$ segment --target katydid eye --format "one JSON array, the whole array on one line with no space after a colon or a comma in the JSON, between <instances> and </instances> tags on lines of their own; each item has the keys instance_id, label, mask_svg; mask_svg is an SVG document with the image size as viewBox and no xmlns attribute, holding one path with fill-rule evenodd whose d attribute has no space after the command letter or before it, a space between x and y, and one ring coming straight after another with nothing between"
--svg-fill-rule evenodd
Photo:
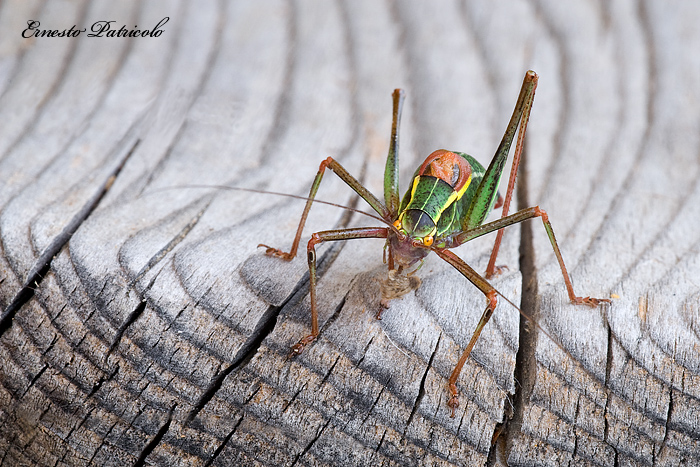
<instances>
[{"instance_id":1,"label":"katydid eye","mask_svg":"<svg viewBox=\"0 0 700 467\"><path fill-rule=\"evenodd\" d=\"M422 240L424 245L426 246L430 246L433 244L434 238L432 235L431 235L424 237Z\"/></svg>"},{"instance_id":2,"label":"katydid eye","mask_svg":"<svg viewBox=\"0 0 700 467\"><path fill-rule=\"evenodd\" d=\"M398 230L402 229L401 228L401 221L397 219L393 224L394 227Z\"/></svg>"}]
</instances>

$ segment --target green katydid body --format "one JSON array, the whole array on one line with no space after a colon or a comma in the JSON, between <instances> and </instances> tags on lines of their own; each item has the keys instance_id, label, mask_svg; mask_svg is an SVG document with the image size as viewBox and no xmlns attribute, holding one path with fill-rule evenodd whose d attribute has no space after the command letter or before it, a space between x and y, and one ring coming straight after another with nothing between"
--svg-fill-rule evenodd
<instances>
[{"instance_id":1,"label":"green katydid body","mask_svg":"<svg viewBox=\"0 0 700 467\"><path fill-rule=\"evenodd\" d=\"M430 248L437 253L439 249L453 248L492 230L482 229L483 233L474 236L473 231L479 228L496 203L503 204L503 216L507 216L522 146L523 139L538 79L536 73L528 70L513 114L489 167L485 170L479 162L465 153L439 150L430 154L416 172L402 203L398 207L398 129L404 93L399 89L394 92L394 113L390 146L385 169L384 192L387 212L377 211L388 221L392 222L395 232L387 232L387 242L389 249L389 268L393 269L394 261L404 268L416 263L429 253L421 247ZM498 189L512 141L519 126L520 131L505 201L501 203ZM499 231L487 272L488 276L493 275L495 268L495 260L500 246L502 231Z\"/></svg>"},{"instance_id":2,"label":"green katydid body","mask_svg":"<svg viewBox=\"0 0 700 467\"><path fill-rule=\"evenodd\" d=\"M497 291L480 275L449 250L477 237L492 232L498 231L486 276L493 274L503 228L538 216L542 221L561 269L571 303L593 306L610 300L576 296L546 213L537 206L508 215L509 208L527 124L537 82L537 75L532 71L527 71L512 117L497 150L487 169L468 154L438 149L429 155L417 170L403 199L399 203L398 184L398 132L404 93L397 89L393 95L393 119L391 137L384 178L384 202L380 201L332 158L322 161L311 188L291 250L286 252L268 246L266 254L290 260L296 255L305 222L326 168L330 168L368 203L380 216L375 218L385 223L386 227L363 227L315 232L306 246L310 277L311 333L300 340L292 349L293 354L299 354L319 335L318 316L316 305L316 245L323 242L363 238L385 238L388 251L389 282L420 261L432 251L455 268L487 297L487 306L470 340L448 380L449 405L453 417L459 404L456 384L461 371L483 328L490 318L497 304ZM512 141L518 128L520 128L501 219L484 224L485 218L495 205L501 204L498 189ZM379 301L383 308L388 299L397 298L413 289L399 287L399 291Z\"/></svg>"},{"instance_id":3,"label":"green katydid body","mask_svg":"<svg viewBox=\"0 0 700 467\"><path fill-rule=\"evenodd\" d=\"M455 151L439 150L432 153L416 171L400 205L398 217L394 224L398 231L405 235L413 241L419 241L425 246L446 247L451 235L465 230L465 221L472 205L478 197L478 189L486 170L477 160L467 154ZM395 252L394 258L406 268L428 254L429 250L422 248L405 249L395 242L392 247ZM499 197L496 191L489 201L487 212L491 210Z\"/></svg>"}]
</instances>

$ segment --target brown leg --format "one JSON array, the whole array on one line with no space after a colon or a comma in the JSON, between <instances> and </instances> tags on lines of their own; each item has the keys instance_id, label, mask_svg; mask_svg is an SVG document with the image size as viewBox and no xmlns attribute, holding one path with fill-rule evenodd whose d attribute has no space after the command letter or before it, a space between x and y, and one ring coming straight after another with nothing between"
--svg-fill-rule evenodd
<instances>
[{"instance_id":1,"label":"brown leg","mask_svg":"<svg viewBox=\"0 0 700 467\"><path fill-rule=\"evenodd\" d=\"M312 342L319 334L318 317L316 298L316 284L317 280L316 267L316 255L315 246L325 241L333 241L366 238L386 238L388 234L388 228L383 228L370 227L368 228L356 228L325 231L314 233L308 243L307 250L307 255L309 267L310 281L311 323L311 333L301 339L291 349L290 356L300 355L306 346Z\"/></svg>"}]
</instances>

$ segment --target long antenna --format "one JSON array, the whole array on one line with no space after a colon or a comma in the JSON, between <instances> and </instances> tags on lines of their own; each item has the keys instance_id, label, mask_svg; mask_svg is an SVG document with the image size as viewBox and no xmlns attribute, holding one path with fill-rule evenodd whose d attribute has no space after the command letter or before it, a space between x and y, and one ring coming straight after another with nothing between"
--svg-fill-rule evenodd
<instances>
[{"instance_id":1,"label":"long antenna","mask_svg":"<svg viewBox=\"0 0 700 467\"><path fill-rule=\"evenodd\" d=\"M189 188L194 189L222 189L236 191L240 191L261 194L265 194L288 197L301 200L308 201L309 197L285 193L249 188L236 187L225 185L210 185L184 184L156 189L143 194L142 196L153 194L163 191L175 189L185 189ZM380 217L355 208L314 198L312 202L336 207L367 216L391 227L391 224Z\"/></svg>"}]
</instances>

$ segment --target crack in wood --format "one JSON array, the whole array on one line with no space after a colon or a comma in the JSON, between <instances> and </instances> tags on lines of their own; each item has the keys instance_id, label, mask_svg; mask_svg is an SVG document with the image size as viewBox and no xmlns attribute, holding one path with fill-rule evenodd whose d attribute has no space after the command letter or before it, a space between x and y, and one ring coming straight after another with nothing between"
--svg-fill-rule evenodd
<instances>
[{"instance_id":1,"label":"crack in wood","mask_svg":"<svg viewBox=\"0 0 700 467\"><path fill-rule=\"evenodd\" d=\"M493 435L488 457L495 463L501 452L506 459L510 450L521 431L525 408L528 403L536 381L537 367L537 361L535 355L538 339L538 329L533 329L530 322L522 317L525 312L536 324L539 312L537 305L538 288L535 261L532 226L528 222L524 222L519 225L521 230L520 255L520 269L522 277L520 313L519 320L519 341L513 378L516 382L516 388L511 400L512 411L510 417L504 420L502 426L496 425ZM518 209L523 209L529 206L528 198L527 149L526 145L521 156L520 177L517 189Z\"/></svg>"},{"instance_id":2,"label":"crack in wood","mask_svg":"<svg viewBox=\"0 0 700 467\"><path fill-rule=\"evenodd\" d=\"M166 422L160 428L153 439L144 447L133 467L144 467L147 458L160 443L169 430L172 420L174 411L178 404L174 404L169 410Z\"/></svg>"},{"instance_id":3,"label":"crack in wood","mask_svg":"<svg viewBox=\"0 0 700 467\"><path fill-rule=\"evenodd\" d=\"M140 141L136 140L122 158L117 166L93 195L53 239L35 262L28 274L23 286L0 316L0 337L11 327L13 318L22 307L26 303L34 296L35 291L47 273L54 258L68 242L73 235L82 224L93 212L110 189L124 166L136 149Z\"/></svg>"},{"instance_id":4,"label":"crack in wood","mask_svg":"<svg viewBox=\"0 0 700 467\"><path fill-rule=\"evenodd\" d=\"M292 397L285 405L281 412L281 413L285 413L290 406L295 402L301 392L306 389L307 385L305 383L300 389L296 391Z\"/></svg>"},{"instance_id":5,"label":"crack in wood","mask_svg":"<svg viewBox=\"0 0 700 467\"><path fill-rule=\"evenodd\" d=\"M129 315L127 318L118 329L104 357L105 363L113 351L117 346L122 339L123 335L130 325L134 323L143 312L146 308L147 302L145 299L142 299L137 306Z\"/></svg>"},{"instance_id":6,"label":"crack in wood","mask_svg":"<svg viewBox=\"0 0 700 467\"><path fill-rule=\"evenodd\" d=\"M102 386L106 382L112 380L118 373L120 368L118 364L117 364L114 370L105 377L104 375L95 383L90 391L86 396L86 400L93 396Z\"/></svg>"},{"instance_id":7,"label":"crack in wood","mask_svg":"<svg viewBox=\"0 0 700 467\"><path fill-rule=\"evenodd\" d=\"M387 390L387 388L391 379L389 379L385 385L382 385L378 395L373 402L362 421L362 425L366 424L366 423L370 416L385 390Z\"/></svg>"},{"instance_id":8,"label":"crack in wood","mask_svg":"<svg viewBox=\"0 0 700 467\"><path fill-rule=\"evenodd\" d=\"M244 406L250 403L253 399L260 391L262 389L262 385L258 383L256 386L255 390L247 397L243 404Z\"/></svg>"},{"instance_id":9,"label":"crack in wood","mask_svg":"<svg viewBox=\"0 0 700 467\"><path fill-rule=\"evenodd\" d=\"M320 387L324 385L330 376L337 364L341 357L342 356L338 355L334 362L324 376L318 385L319 390L321 388Z\"/></svg>"},{"instance_id":10,"label":"crack in wood","mask_svg":"<svg viewBox=\"0 0 700 467\"><path fill-rule=\"evenodd\" d=\"M272 331L276 325L279 314L288 306L293 306L298 303L307 295L309 287L309 275L307 271L286 301L276 308L272 306L262 315L255 328L248 339L243 345L230 364L213 379L208 387L201 396L188 415L186 421L191 422L213 397L221 387L225 378L235 370L243 368L253 358L263 341ZM342 243L334 243L318 260L317 274L320 279L337 257L342 247ZM339 314L345 302L345 296L334 313L320 330L326 329Z\"/></svg>"},{"instance_id":11,"label":"crack in wood","mask_svg":"<svg viewBox=\"0 0 700 467\"><path fill-rule=\"evenodd\" d=\"M187 303L179 309L172 319L168 320L168 321L162 332L164 336L167 333L179 319L184 312L190 308L190 303ZM193 303L192 305L193 309L199 305L199 301ZM212 285L206 292L205 294L211 291Z\"/></svg>"},{"instance_id":12,"label":"crack in wood","mask_svg":"<svg viewBox=\"0 0 700 467\"><path fill-rule=\"evenodd\" d=\"M45 350L42 353L42 357L44 357L53 349L59 338L58 333L54 333L52 340Z\"/></svg>"},{"instance_id":13,"label":"crack in wood","mask_svg":"<svg viewBox=\"0 0 700 467\"><path fill-rule=\"evenodd\" d=\"M245 414L240 417L240 418L236 424L233 428L228 434L217 448L211 457L207 461L202 467L207 467L211 466L216 459L221 453L226 445L230 440L242 422L245 416Z\"/></svg>"},{"instance_id":14,"label":"crack in wood","mask_svg":"<svg viewBox=\"0 0 700 467\"><path fill-rule=\"evenodd\" d=\"M320 437L330 423L332 418L329 418L323 426L319 430L315 436L307 445L301 453L297 455L290 467L294 467L302 457L306 455L315 443Z\"/></svg>"},{"instance_id":15,"label":"crack in wood","mask_svg":"<svg viewBox=\"0 0 700 467\"><path fill-rule=\"evenodd\" d=\"M355 366L359 368L361 364L364 360L367 354L367 352L369 348L373 342L375 336L372 336L368 342L363 350L361 358L359 359L355 365Z\"/></svg>"},{"instance_id":16,"label":"crack in wood","mask_svg":"<svg viewBox=\"0 0 700 467\"><path fill-rule=\"evenodd\" d=\"M97 408L98 407L92 404L87 411L81 418L77 425L73 426L65 437L65 439L69 439L73 433L77 430L79 430L90 417ZM78 409L74 410L74 415L77 415Z\"/></svg>"},{"instance_id":17,"label":"crack in wood","mask_svg":"<svg viewBox=\"0 0 700 467\"><path fill-rule=\"evenodd\" d=\"M213 397L223 384L225 378L235 370L242 368L254 356L262 342L274 328L276 324L279 311L278 307L269 307L267 311L262 315L250 337L235 356L232 362L213 378L208 387L202 394L186 418L186 422L191 422Z\"/></svg>"},{"instance_id":18,"label":"crack in wood","mask_svg":"<svg viewBox=\"0 0 700 467\"><path fill-rule=\"evenodd\" d=\"M59 464L64 462L65 458L68 453L68 450L66 450L62 453L64 454L60 457L57 457L56 461L53 466L53 467L57 467Z\"/></svg>"},{"instance_id":19,"label":"crack in wood","mask_svg":"<svg viewBox=\"0 0 700 467\"><path fill-rule=\"evenodd\" d=\"M672 413L674 408L673 389L672 387L669 387L669 397L668 408L665 422L664 427L664 436L661 442L658 451L659 455L666 445L670 428ZM651 453L654 455L652 465L655 465L656 457L657 453L655 450Z\"/></svg>"},{"instance_id":20,"label":"crack in wood","mask_svg":"<svg viewBox=\"0 0 700 467\"><path fill-rule=\"evenodd\" d=\"M30 389L49 367L48 363L44 365L35 375L31 380L25 390L19 398L20 399L22 399L27 393Z\"/></svg>"},{"instance_id":21,"label":"crack in wood","mask_svg":"<svg viewBox=\"0 0 700 467\"><path fill-rule=\"evenodd\" d=\"M574 418L573 423L574 445L568 465L571 466L572 461L574 461L577 456L578 452L579 442L579 437L577 433L577 426L580 410L581 394L578 395L577 400Z\"/></svg>"},{"instance_id":22,"label":"crack in wood","mask_svg":"<svg viewBox=\"0 0 700 467\"><path fill-rule=\"evenodd\" d=\"M89 460L88 465L92 464L95 458L104 445L106 444L107 440L116 426L120 421L116 421L111 424L105 433L103 437L101 437L100 441Z\"/></svg>"},{"instance_id":23,"label":"crack in wood","mask_svg":"<svg viewBox=\"0 0 700 467\"><path fill-rule=\"evenodd\" d=\"M308 293L309 279L308 271L288 299L278 307L270 307L261 317L251 335L231 363L218 375L214 379L188 416L187 421L191 421L211 399L221 386L225 378L232 372L243 367L253 358L262 342L273 330L277 322L278 316L285 307L298 303ZM339 254L342 244L336 242L318 261L317 275L320 279ZM333 314L320 330L323 331L337 318L346 300L346 295Z\"/></svg>"},{"instance_id":24,"label":"crack in wood","mask_svg":"<svg viewBox=\"0 0 700 467\"><path fill-rule=\"evenodd\" d=\"M426 368L420 382L418 393L413 405L411 412L408 418L401 437L405 439L406 433L425 394L425 384L427 377L429 371L432 366L432 363L436 354L438 351L440 342L442 337L442 333L441 332L438 338L434 349L427 363Z\"/></svg>"},{"instance_id":25,"label":"crack in wood","mask_svg":"<svg viewBox=\"0 0 700 467\"><path fill-rule=\"evenodd\" d=\"M619 454L616 446L612 445L609 440L609 432L610 426L608 418L608 408L612 392L609 386L613 363L613 335L606 317L605 320L605 325L607 332L607 341L606 362L604 388L605 389L606 397L605 404L603 410L603 419L604 425L603 438L603 442L611 447L614 452L614 465L618 466L618 456Z\"/></svg>"},{"instance_id":26,"label":"crack in wood","mask_svg":"<svg viewBox=\"0 0 700 467\"><path fill-rule=\"evenodd\" d=\"M379 451L385 439L387 431L389 430L385 429L384 430L382 436L374 451L374 455L378 455L379 453Z\"/></svg>"}]
</instances>

